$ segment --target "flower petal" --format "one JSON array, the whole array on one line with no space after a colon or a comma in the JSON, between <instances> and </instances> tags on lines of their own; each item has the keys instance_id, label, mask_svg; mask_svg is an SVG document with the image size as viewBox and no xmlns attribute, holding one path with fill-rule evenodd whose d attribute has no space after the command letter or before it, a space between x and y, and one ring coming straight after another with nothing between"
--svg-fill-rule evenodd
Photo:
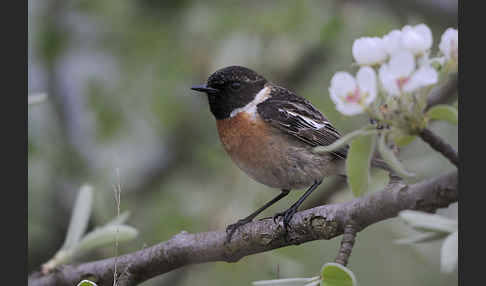
<instances>
[{"instance_id":1,"label":"flower petal","mask_svg":"<svg viewBox=\"0 0 486 286\"><path fill-rule=\"evenodd\" d=\"M383 42L383 40L377 37L362 37L354 41L352 48L352 53L355 60L358 64L363 65L371 65L379 63L385 61L387 56Z\"/></svg>"},{"instance_id":2,"label":"flower petal","mask_svg":"<svg viewBox=\"0 0 486 286\"><path fill-rule=\"evenodd\" d=\"M403 46L414 54L421 54L430 48L432 44L432 34L429 28L425 24L421 24L414 27L408 26L404 26L402 29L402 37L401 41Z\"/></svg>"},{"instance_id":3,"label":"flower petal","mask_svg":"<svg viewBox=\"0 0 486 286\"><path fill-rule=\"evenodd\" d=\"M402 32L399 30L392 30L392 31L383 37L384 48L386 52L390 55L391 55L403 49L401 42Z\"/></svg>"},{"instance_id":4,"label":"flower petal","mask_svg":"<svg viewBox=\"0 0 486 286\"><path fill-rule=\"evenodd\" d=\"M380 67L379 72L379 78L382 85L386 92L393 96L401 94L400 93L400 92L396 79L390 74L388 65L385 64Z\"/></svg>"},{"instance_id":5,"label":"flower petal","mask_svg":"<svg viewBox=\"0 0 486 286\"><path fill-rule=\"evenodd\" d=\"M437 83L438 79L438 75L435 69L430 66L422 66L414 73L410 79L403 87L403 91L408 92L412 92L422 87Z\"/></svg>"},{"instance_id":6,"label":"flower petal","mask_svg":"<svg viewBox=\"0 0 486 286\"><path fill-rule=\"evenodd\" d=\"M346 96L348 93L353 92L356 88L356 80L352 75L347 72L337 72L332 78L329 90L331 98L335 104L343 103L342 97Z\"/></svg>"},{"instance_id":7,"label":"flower petal","mask_svg":"<svg viewBox=\"0 0 486 286\"><path fill-rule=\"evenodd\" d=\"M345 115L350 115L348 116L359 114L363 112L364 111L364 107L356 103L341 103L343 104L338 104L336 105L336 109L340 112Z\"/></svg>"},{"instance_id":8,"label":"flower petal","mask_svg":"<svg viewBox=\"0 0 486 286\"><path fill-rule=\"evenodd\" d=\"M438 82L438 74L436 70L433 67L429 66L422 66L424 67L420 67L414 75L415 78L415 76L420 77L421 81L424 87L425 86L435 84Z\"/></svg>"},{"instance_id":9,"label":"flower petal","mask_svg":"<svg viewBox=\"0 0 486 286\"><path fill-rule=\"evenodd\" d=\"M424 46L424 50L427 50L431 48L433 42L433 38L432 33L430 29L427 25L423 24L419 24L414 27L415 32L422 36Z\"/></svg>"},{"instance_id":10,"label":"flower petal","mask_svg":"<svg viewBox=\"0 0 486 286\"><path fill-rule=\"evenodd\" d=\"M374 70L372 68L368 67L362 67L358 72L356 77L358 86L359 86L360 91L367 93L368 95L365 99L364 103L367 107L371 102L373 102L377 95L376 80L376 74Z\"/></svg>"},{"instance_id":11,"label":"flower petal","mask_svg":"<svg viewBox=\"0 0 486 286\"><path fill-rule=\"evenodd\" d=\"M388 70L392 77L396 79L409 76L415 68L415 59L412 53L406 50L401 51L392 55L388 64L389 68Z\"/></svg>"},{"instance_id":12,"label":"flower petal","mask_svg":"<svg viewBox=\"0 0 486 286\"><path fill-rule=\"evenodd\" d=\"M444 55L447 61L448 60L452 58L457 58L458 44L458 33L457 29L449 28L442 34L441 39L439 46L440 51L444 54Z\"/></svg>"}]
</instances>

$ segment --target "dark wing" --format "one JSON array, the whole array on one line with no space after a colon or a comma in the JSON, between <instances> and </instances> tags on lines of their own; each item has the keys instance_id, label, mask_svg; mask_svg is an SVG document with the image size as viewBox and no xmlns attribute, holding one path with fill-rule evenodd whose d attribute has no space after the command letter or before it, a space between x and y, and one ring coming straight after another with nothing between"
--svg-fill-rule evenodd
<instances>
[{"instance_id":1,"label":"dark wing","mask_svg":"<svg viewBox=\"0 0 486 286\"><path fill-rule=\"evenodd\" d=\"M304 98L299 96L284 88L276 86L272 86L269 98L263 102L257 105L257 111L264 120L275 127L287 133L312 146L325 146L329 145L341 137L339 133L324 116L320 111L313 107L311 103ZM342 159L346 158L348 146L347 146L332 152L336 157Z\"/></svg>"}]
</instances>

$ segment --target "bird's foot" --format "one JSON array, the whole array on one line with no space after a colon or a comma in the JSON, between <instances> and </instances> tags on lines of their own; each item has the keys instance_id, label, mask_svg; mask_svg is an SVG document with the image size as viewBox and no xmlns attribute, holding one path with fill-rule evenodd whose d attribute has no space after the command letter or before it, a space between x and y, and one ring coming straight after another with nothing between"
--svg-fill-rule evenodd
<instances>
[{"instance_id":1,"label":"bird's foot","mask_svg":"<svg viewBox=\"0 0 486 286\"><path fill-rule=\"evenodd\" d=\"M281 217L282 217L282 224L286 234L290 228L291 229L292 229L290 223L291 220L294 215L297 211L298 206L291 206L290 208L282 212L280 212L274 215L273 219L274 221L274 223L278 224L277 220Z\"/></svg>"},{"instance_id":2,"label":"bird's foot","mask_svg":"<svg viewBox=\"0 0 486 286\"><path fill-rule=\"evenodd\" d=\"M226 240L226 244L230 242L233 235L239 227L240 227L252 221L252 219L246 218L245 218L237 221L236 223L228 225L226 229L227 236Z\"/></svg>"}]
</instances>

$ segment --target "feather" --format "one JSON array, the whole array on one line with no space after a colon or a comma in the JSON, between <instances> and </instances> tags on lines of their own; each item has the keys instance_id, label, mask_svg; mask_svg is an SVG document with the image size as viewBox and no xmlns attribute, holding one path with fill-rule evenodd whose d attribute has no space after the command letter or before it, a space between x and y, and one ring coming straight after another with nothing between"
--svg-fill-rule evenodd
<instances>
[{"instance_id":1,"label":"feather","mask_svg":"<svg viewBox=\"0 0 486 286\"><path fill-rule=\"evenodd\" d=\"M257 105L257 112L265 121L284 132L294 136L298 139L308 144L313 147L318 146L326 146L332 143L341 137L340 133L336 130L323 114L319 111L307 100L284 88L268 84L271 86L270 97L263 102ZM341 160L346 158L348 146L342 148L331 153Z\"/></svg>"}]
</instances>

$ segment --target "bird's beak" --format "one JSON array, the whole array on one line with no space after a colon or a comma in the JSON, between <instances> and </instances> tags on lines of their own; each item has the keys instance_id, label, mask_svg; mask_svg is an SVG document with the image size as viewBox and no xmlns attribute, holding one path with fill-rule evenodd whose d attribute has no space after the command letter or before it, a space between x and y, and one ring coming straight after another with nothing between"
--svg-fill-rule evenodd
<instances>
[{"instance_id":1,"label":"bird's beak","mask_svg":"<svg viewBox=\"0 0 486 286\"><path fill-rule=\"evenodd\" d=\"M201 84L201 85L192 86L191 89L196 91L210 93L216 93L220 90L209 87L205 84Z\"/></svg>"}]
</instances>

